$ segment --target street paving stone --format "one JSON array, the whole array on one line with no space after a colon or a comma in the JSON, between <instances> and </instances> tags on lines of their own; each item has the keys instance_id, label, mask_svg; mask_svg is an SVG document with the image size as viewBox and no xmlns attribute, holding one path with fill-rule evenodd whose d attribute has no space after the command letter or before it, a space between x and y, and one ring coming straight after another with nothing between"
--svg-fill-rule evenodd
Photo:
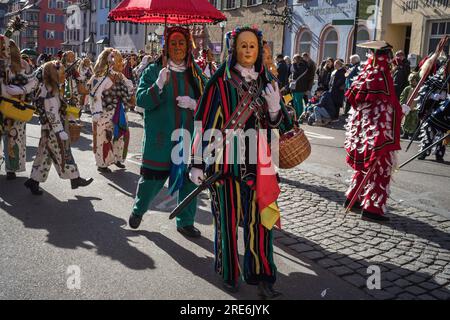
<instances>
[{"instance_id":1,"label":"street paving stone","mask_svg":"<svg viewBox=\"0 0 450 320\"><path fill-rule=\"evenodd\" d=\"M283 230L275 233L276 242L292 249L301 256L311 259L337 276L363 290L375 299L418 299L422 300L441 299L450 299L450 219L392 201L388 203L390 222L384 225L361 220L360 215L352 213L345 215L343 208L347 186L340 183L305 172L299 169L292 170L280 170L282 192L279 203L282 213ZM370 290L366 288L371 266L377 266L381 269L382 286L381 290Z\"/></svg>"}]
</instances>

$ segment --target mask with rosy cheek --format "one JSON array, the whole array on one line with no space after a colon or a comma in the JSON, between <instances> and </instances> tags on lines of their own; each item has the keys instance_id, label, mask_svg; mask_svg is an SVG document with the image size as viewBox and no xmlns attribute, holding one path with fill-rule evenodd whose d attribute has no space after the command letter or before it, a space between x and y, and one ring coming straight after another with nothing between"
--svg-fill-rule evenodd
<instances>
[{"instance_id":1,"label":"mask with rosy cheek","mask_svg":"<svg viewBox=\"0 0 450 320\"><path fill-rule=\"evenodd\" d=\"M238 37L236 43L237 62L243 67L250 68L254 66L258 58L259 52L259 44L257 36L253 32L247 31L243 31Z\"/></svg>"},{"instance_id":2,"label":"mask with rosy cheek","mask_svg":"<svg viewBox=\"0 0 450 320\"><path fill-rule=\"evenodd\" d=\"M170 60L171 60L177 64L181 64L186 58L188 46L187 41L183 34L179 32L175 32L175 33L171 35L169 40L168 51Z\"/></svg>"}]
</instances>

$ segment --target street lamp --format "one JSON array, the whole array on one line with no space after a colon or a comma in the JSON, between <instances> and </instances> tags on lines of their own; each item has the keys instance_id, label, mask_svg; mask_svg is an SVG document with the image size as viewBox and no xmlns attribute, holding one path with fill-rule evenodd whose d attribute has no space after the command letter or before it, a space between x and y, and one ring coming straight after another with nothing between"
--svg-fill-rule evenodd
<instances>
[{"instance_id":1,"label":"street lamp","mask_svg":"<svg viewBox=\"0 0 450 320\"><path fill-rule=\"evenodd\" d=\"M153 47L154 43L158 43L159 37L158 39L158 35L154 32L152 32L148 34L148 38L147 38L148 40L151 44L151 54L155 53L154 52L154 51Z\"/></svg>"},{"instance_id":2,"label":"street lamp","mask_svg":"<svg viewBox=\"0 0 450 320\"><path fill-rule=\"evenodd\" d=\"M219 27L222 29L221 46L221 52L223 55L224 49L224 43L225 29L227 24L226 21L222 21L219 23Z\"/></svg>"}]
</instances>

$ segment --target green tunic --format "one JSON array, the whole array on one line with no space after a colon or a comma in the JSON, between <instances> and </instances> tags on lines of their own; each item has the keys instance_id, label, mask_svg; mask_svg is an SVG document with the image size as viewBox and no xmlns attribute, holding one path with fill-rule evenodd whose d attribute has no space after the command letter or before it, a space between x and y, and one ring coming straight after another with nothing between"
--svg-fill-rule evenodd
<instances>
[{"instance_id":1,"label":"green tunic","mask_svg":"<svg viewBox=\"0 0 450 320\"><path fill-rule=\"evenodd\" d=\"M145 126L143 144L143 158L142 163L143 167L153 170L162 171L169 171L171 166L171 156L172 148L177 142L171 141L171 137L174 130L182 128L187 129L192 135L193 129L193 111L181 108L177 104L176 98L179 96L188 96L195 99L194 90L189 81L188 69L184 72L177 72L171 71L169 76L170 80L164 87L161 93L159 87L155 84L162 66L157 64L152 64L143 72L136 95L137 99L137 105L145 109L144 116Z\"/></svg>"}]
</instances>

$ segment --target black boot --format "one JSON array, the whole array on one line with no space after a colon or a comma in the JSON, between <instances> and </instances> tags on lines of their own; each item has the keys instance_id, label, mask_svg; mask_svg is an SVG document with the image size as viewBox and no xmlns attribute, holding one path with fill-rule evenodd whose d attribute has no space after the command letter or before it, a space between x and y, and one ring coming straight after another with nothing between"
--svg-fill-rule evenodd
<instances>
[{"instance_id":1,"label":"black boot","mask_svg":"<svg viewBox=\"0 0 450 320\"><path fill-rule=\"evenodd\" d=\"M276 299L282 296L282 293L277 291L273 288L273 284L266 281L260 281L258 285L258 296L265 300L271 300Z\"/></svg>"},{"instance_id":2,"label":"black boot","mask_svg":"<svg viewBox=\"0 0 450 320\"><path fill-rule=\"evenodd\" d=\"M188 237L193 238L197 238L201 237L201 232L196 228L192 225L191 226L179 227L177 227L177 231Z\"/></svg>"},{"instance_id":3,"label":"black boot","mask_svg":"<svg viewBox=\"0 0 450 320\"><path fill-rule=\"evenodd\" d=\"M72 189L76 189L79 187L84 187L90 185L93 181L93 179L91 178L88 180L84 179L80 177L73 179L71 179L71 187Z\"/></svg>"},{"instance_id":4,"label":"black boot","mask_svg":"<svg viewBox=\"0 0 450 320\"><path fill-rule=\"evenodd\" d=\"M15 180L16 178L16 174L13 172L7 172L6 180Z\"/></svg>"},{"instance_id":5,"label":"black boot","mask_svg":"<svg viewBox=\"0 0 450 320\"><path fill-rule=\"evenodd\" d=\"M231 281L223 280L223 284L222 285L225 290L230 293L237 293L239 290L239 286L237 282L233 281Z\"/></svg>"},{"instance_id":6,"label":"black boot","mask_svg":"<svg viewBox=\"0 0 450 320\"><path fill-rule=\"evenodd\" d=\"M98 172L103 173L112 173L111 169L110 169L107 167L99 167L97 168Z\"/></svg>"},{"instance_id":7,"label":"black boot","mask_svg":"<svg viewBox=\"0 0 450 320\"><path fill-rule=\"evenodd\" d=\"M363 210L362 213L362 219L376 222L386 222L390 221L390 218L386 217L386 216L373 213Z\"/></svg>"},{"instance_id":8,"label":"black boot","mask_svg":"<svg viewBox=\"0 0 450 320\"><path fill-rule=\"evenodd\" d=\"M39 182L36 181L30 178L24 184L26 188L30 189L30 190L33 195L42 195L43 193L43 192L39 187Z\"/></svg>"},{"instance_id":9,"label":"black boot","mask_svg":"<svg viewBox=\"0 0 450 320\"><path fill-rule=\"evenodd\" d=\"M139 216L135 215L132 213L129 218L129 226L133 229L137 229L140 225L142 220L142 216Z\"/></svg>"},{"instance_id":10,"label":"black boot","mask_svg":"<svg viewBox=\"0 0 450 320\"><path fill-rule=\"evenodd\" d=\"M119 168L124 169L126 166L120 162L118 161L114 164Z\"/></svg>"},{"instance_id":11,"label":"black boot","mask_svg":"<svg viewBox=\"0 0 450 320\"><path fill-rule=\"evenodd\" d=\"M360 202L356 201L355 202L352 208L350 209L353 211L359 211L363 209L363 208ZM346 199L346 200L343 206L344 206L345 210L349 205L351 200L350 199Z\"/></svg>"},{"instance_id":12,"label":"black boot","mask_svg":"<svg viewBox=\"0 0 450 320\"><path fill-rule=\"evenodd\" d=\"M442 163L446 162L444 161L444 157L436 156L436 161Z\"/></svg>"}]
</instances>

